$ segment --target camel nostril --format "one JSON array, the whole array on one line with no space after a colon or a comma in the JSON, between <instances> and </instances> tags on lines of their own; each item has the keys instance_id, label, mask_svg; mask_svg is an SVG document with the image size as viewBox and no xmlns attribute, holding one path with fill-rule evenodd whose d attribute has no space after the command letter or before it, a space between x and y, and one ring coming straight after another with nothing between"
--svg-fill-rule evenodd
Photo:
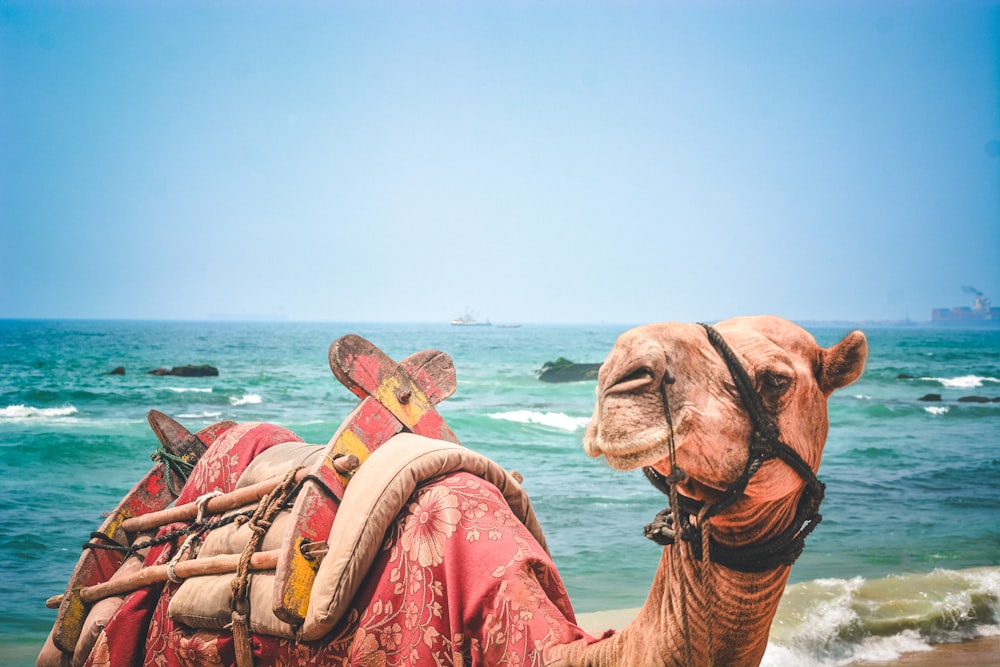
<instances>
[{"instance_id":1,"label":"camel nostril","mask_svg":"<svg viewBox=\"0 0 1000 667\"><path fill-rule=\"evenodd\" d=\"M645 389L655 383L655 376L652 370L645 367L641 367L623 376L607 388L606 393L626 393Z\"/></svg>"}]
</instances>

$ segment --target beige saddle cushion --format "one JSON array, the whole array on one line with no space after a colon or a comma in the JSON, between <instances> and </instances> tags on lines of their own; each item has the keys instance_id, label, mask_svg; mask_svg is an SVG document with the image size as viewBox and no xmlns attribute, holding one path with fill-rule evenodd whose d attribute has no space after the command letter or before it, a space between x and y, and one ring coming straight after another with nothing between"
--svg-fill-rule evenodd
<instances>
[{"instance_id":1,"label":"beige saddle cushion","mask_svg":"<svg viewBox=\"0 0 1000 667\"><path fill-rule=\"evenodd\" d=\"M505 497L513 513L545 548L545 541L527 495L516 480L500 466L484 456L462 446L409 433L396 436L374 452L357 471L343 499L329 537L330 550L321 563L310 596L307 614L299 637L307 641L317 639L332 629L348 607L376 556L387 530L419 484L446 474L462 471L475 475L493 484Z\"/></svg>"},{"instance_id":2,"label":"beige saddle cushion","mask_svg":"<svg viewBox=\"0 0 1000 667\"><path fill-rule=\"evenodd\" d=\"M236 574L196 576L185 580L171 599L168 609L170 619L195 628L218 630L224 629L231 621L232 582ZM237 489L271 479L283 477L289 470L300 467L311 468L314 462L322 456L325 446L292 441L268 448L250 463L239 479ZM275 573L271 570L252 572L249 589L251 631L258 634L291 638L295 637L297 629L275 617L272 608ZM236 524L231 523L210 532L198 552L199 558L242 553L254 533L246 523ZM291 515L287 510L277 515L258 548L261 552L279 549ZM233 511L239 514L254 507L250 506Z\"/></svg>"},{"instance_id":3,"label":"beige saddle cushion","mask_svg":"<svg viewBox=\"0 0 1000 667\"><path fill-rule=\"evenodd\" d=\"M519 483L497 464L482 455L455 444L403 432L377 449L355 473L341 502L328 539L329 551L320 564L311 592L307 616L300 630L278 619L272 612L275 578L273 570L253 573L250 588L250 626L254 633L313 641L330 631L347 609L376 557L387 530L420 484L443 475L464 470L493 484L504 495L513 512L544 548L545 541L529 500ZM223 629L230 621L231 582L234 574L190 578L181 585L168 606L171 619L189 626L208 629ZM290 443L270 448L258 456L240 479L239 487L282 475L297 466L311 467L322 453L324 446ZM199 557L242 552L251 534L249 527L229 525L212 531L199 553ZM260 550L279 549L290 524L288 511L280 513L263 540Z\"/></svg>"}]
</instances>

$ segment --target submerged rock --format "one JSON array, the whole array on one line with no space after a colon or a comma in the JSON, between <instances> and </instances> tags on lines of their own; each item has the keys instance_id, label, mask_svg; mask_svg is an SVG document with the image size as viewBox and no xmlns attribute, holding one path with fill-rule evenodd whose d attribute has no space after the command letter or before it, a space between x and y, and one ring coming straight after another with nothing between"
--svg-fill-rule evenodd
<instances>
[{"instance_id":1,"label":"submerged rock","mask_svg":"<svg viewBox=\"0 0 1000 667\"><path fill-rule=\"evenodd\" d=\"M935 402L939 402L943 400L941 394L927 394L918 399L920 401Z\"/></svg>"},{"instance_id":2,"label":"submerged rock","mask_svg":"<svg viewBox=\"0 0 1000 667\"><path fill-rule=\"evenodd\" d=\"M118 366L106 374L111 375L126 375L126 370L124 366Z\"/></svg>"},{"instance_id":3,"label":"submerged rock","mask_svg":"<svg viewBox=\"0 0 1000 667\"><path fill-rule=\"evenodd\" d=\"M600 363L575 363L563 357L559 357L554 361L544 363L541 369L535 372L540 381L547 382L570 382L592 380L597 380Z\"/></svg>"},{"instance_id":4,"label":"submerged rock","mask_svg":"<svg viewBox=\"0 0 1000 667\"><path fill-rule=\"evenodd\" d=\"M220 375L218 369L205 363L204 365L189 365L181 367L172 367L170 374L176 376L195 377L216 376Z\"/></svg>"}]
</instances>

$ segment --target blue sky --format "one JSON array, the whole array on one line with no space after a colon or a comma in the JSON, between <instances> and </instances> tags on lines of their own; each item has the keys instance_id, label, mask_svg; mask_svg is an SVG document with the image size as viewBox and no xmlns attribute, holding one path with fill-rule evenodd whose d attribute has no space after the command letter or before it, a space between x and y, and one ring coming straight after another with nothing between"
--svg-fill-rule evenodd
<instances>
[{"instance_id":1,"label":"blue sky","mask_svg":"<svg viewBox=\"0 0 1000 667\"><path fill-rule=\"evenodd\" d=\"M1000 302L1000 4L993 2L488 2L482 3L60 2L0 0L0 317L151 318L279 317L296 320L446 321L467 307L496 322L615 322L705 320L767 312L795 319L928 320L931 308L969 302L960 286L973 285Z\"/></svg>"}]
</instances>

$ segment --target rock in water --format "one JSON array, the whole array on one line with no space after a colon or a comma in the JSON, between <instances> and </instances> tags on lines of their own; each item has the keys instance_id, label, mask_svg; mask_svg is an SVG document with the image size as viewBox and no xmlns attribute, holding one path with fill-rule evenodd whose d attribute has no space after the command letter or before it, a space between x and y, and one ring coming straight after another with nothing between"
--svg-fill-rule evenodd
<instances>
[{"instance_id":1,"label":"rock in water","mask_svg":"<svg viewBox=\"0 0 1000 667\"><path fill-rule=\"evenodd\" d=\"M544 382L571 382L591 380L596 380L601 363L576 363L559 356L555 361L547 362L536 373L538 379Z\"/></svg>"},{"instance_id":2,"label":"rock in water","mask_svg":"<svg viewBox=\"0 0 1000 667\"><path fill-rule=\"evenodd\" d=\"M196 377L219 376L218 368L205 364L203 365L188 365L181 367L173 367L170 372L171 376Z\"/></svg>"}]
</instances>

